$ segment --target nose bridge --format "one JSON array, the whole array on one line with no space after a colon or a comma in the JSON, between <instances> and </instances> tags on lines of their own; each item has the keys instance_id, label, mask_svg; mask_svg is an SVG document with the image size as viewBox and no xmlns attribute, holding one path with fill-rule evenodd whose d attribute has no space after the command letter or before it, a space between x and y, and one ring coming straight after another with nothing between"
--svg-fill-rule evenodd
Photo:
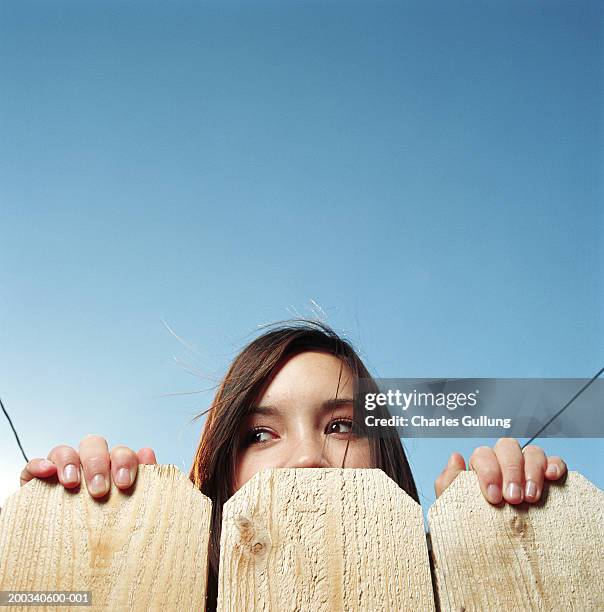
<instances>
[{"instance_id":1,"label":"nose bridge","mask_svg":"<svg viewBox=\"0 0 604 612\"><path fill-rule=\"evenodd\" d=\"M320 435L299 435L291 446L291 453L288 458L286 467L295 468L329 467L329 464L325 456L324 441Z\"/></svg>"}]
</instances>

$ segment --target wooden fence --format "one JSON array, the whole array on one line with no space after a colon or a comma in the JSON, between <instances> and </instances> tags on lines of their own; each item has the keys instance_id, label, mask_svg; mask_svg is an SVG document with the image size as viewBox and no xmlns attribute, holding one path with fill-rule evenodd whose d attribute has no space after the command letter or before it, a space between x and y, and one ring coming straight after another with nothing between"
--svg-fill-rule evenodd
<instances>
[{"instance_id":1,"label":"wooden fence","mask_svg":"<svg viewBox=\"0 0 604 612\"><path fill-rule=\"evenodd\" d=\"M604 494L579 474L571 471L564 483L546 486L543 503L493 507L483 499L474 472L463 472L429 510L431 553L427 547L421 508L381 471L368 469L282 469L261 471L225 504L221 544L218 609L232 611L308 611L437 610L458 612L476 610L604 610ZM91 591L92 610L204 610L211 504L175 466L140 466L137 482L127 494L113 488L101 503L92 499L84 489L72 493L53 483L35 479L9 498L0 516L0 591ZM6 609L29 609L18 605Z\"/></svg>"}]
</instances>

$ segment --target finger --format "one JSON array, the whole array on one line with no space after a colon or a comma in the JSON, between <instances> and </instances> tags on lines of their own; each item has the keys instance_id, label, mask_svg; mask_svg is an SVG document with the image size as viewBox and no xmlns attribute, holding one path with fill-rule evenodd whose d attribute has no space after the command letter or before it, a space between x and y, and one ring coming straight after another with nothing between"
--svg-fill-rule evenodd
<instances>
[{"instance_id":1,"label":"finger","mask_svg":"<svg viewBox=\"0 0 604 612\"><path fill-rule=\"evenodd\" d=\"M519 443L514 438L502 438L494 445L494 452L497 458L503 477L503 496L506 501L513 504L517 504L523 501L524 493L524 458Z\"/></svg>"},{"instance_id":2,"label":"finger","mask_svg":"<svg viewBox=\"0 0 604 612\"><path fill-rule=\"evenodd\" d=\"M153 465L157 464L156 454L152 448L141 448L137 453L138 460L140 464L144 464Z\"/></svg>"},{"instance_id":3,"label":"finger","mask_svg":"<svg viewBox=\"0 0 604 612\"><path fill-rule=\"evenodd\" d=\"M47 457L57 466L57 473L59 481L67 488L72 488L77 486L80 482L80 458L78 452L74 449L66 445L61 445L52 449Z\"/></svg>"},{"instance_id":4,"label":"finger","mask_svg":"<svg viewBox=\"0 0 604 612\"><path fill-rule=\"evenodd\" d=\"M450 457L447 465L436 480L434 485L436 496L439 497L446 488L450 485L460 472L465 471L466 467L465 461L462 455L456 452L454 452Z\"/></svg>"},{"instance_id":5,"label":"finger","mask_svg":"<svg viewBox=\"0 0 604 612\"><path fill-rule=\"evenodd\" d=\"M562 477L567 471L567 467L564 461L560 457L556 456L548 456L547 459L547 468L545 473L545 477L549 480L556 480Z\"/></svg>"},{"instance_id":6,"label":"finger","mask_svg":"<svg viewBox=\"0 0 604 612\"><path fill-rule=\"evenodd\" d=\"M131 486L136 477L138 466L138 458L135 452L131 449L122 445L113 448L110 455L112 476L117 487L121 489L125 489Z\"/></svg>"},{"instance_id":7,"label":"finger","mask_svg":"<svg viewBox=\"0 0 604 612\"><path fill-rule=\"evenodd\" d=\"M103 437L96 435L87 435L80 443L79 449L80 459L84 474L88 490L91 496L97 498L104 496L109 491L110 485L110 456L108 450L107 442Z\"/></svg>"},{"instance_id":8,"label":"finger","mask_svg":"<svg viewBox=\"0 0 604 612\"><path fill-rule=\"evenodd\" d=\"M47 459L39 458L35 458L28 462L20 474L20 486L22 486L28 482L35 478L46 478L56 474L56 465Z\"/></svg>"},{"instance_id":9,"label":"finger","mask_svg":"<svg viewBox=\"0 0 604 612\"><path fill-rule=\"evenodd\" d=\"M499 504L502 500L502 475L498 460L492 448L486 446L482 446L475 449L470 459L470 466L477 474L481 490L486 500L492 504Z\"/></svg>"},{"instance_id":10,"label":"finger","mask_svg":"<svg viewBox=\"0 0 604 612\"><path fill-rule=\"evenodd\" d=\"M544 452L539 446L529 445L523 449L524 461L525 484L524 493L524 497L527 502L535 502L540 499L543 487L544 475L547 464L547 460Z\"/></svg>"}]
</instances>

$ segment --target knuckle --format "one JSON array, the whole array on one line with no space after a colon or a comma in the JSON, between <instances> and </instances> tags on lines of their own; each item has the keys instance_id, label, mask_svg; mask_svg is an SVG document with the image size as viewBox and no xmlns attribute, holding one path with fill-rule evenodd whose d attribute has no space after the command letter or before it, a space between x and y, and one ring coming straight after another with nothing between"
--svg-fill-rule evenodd
<instances>
[{"instance_id":1,"label":"knuckle","mask_svg":"<svg viewBox=\"0 0 604 612\"><path fill-rule=\"evenodd\" d=\"M525 466L525 474L527 478L534 479L542 479L546 469L546 462L540 463L530 463Z\"/></svg>"},{"instance_id":2,"label":"knuckle","mask_svg":"<svg viewBox=\"0 0 604 612\"><path fill-rule=\"evenodd\" d=\"M79 454L72 448L66 445L58 445L53 448L48 455L48 459L61 460L67 460L76 456Z\"/></svg>"},{"instance_id":3,"label":"knuckle","mask_svg":"<svg viewBox=\"0 0 604 612\"><path fill-rule=\"evenodd\" d=\"M88 473L93 474L100 473L108 471L109 465L109 456L95 456L87 458L84 464L84 467Z\"/></svg>"},{"instance_id":4,"label":"knuckle","mask_svg":"<svg viewBox=\"0 0 604 612\"><path fill-rule=\"evenodd\" d=\"M535 454L530 454L525 457L524 463L525 467L529 468L533 466L537 466L544 467L547 465L547 460L544 454L534 453Z\"/></svg>"},{"instance_id":5,"label":"knuckle","mask_svg":"<svg viewBox=\"0 0 604 612\"><path fill-rule=\"evenodd\" d=\"M40 468L40 463L42 462L46 462L47 460L43 458L34 458L27 463L25 469L30 471L33 470L31 469L36 470Z\"/></svg>"},{"instance_id":6,"label":"knuckle","mask_svg":"<svg viewBox=\"0 0 604 612\"><path fill-rule=\"evenodd\" d=\"M484 467L478 471L478 475L480 479L488 481L495 481L499 479L501 475L499 470L495 466L489 465Z\"/></svg>"},{"instance_id":7,"label":"knuckle","mask_svg":"<svg viewBox=\"0 0 604 612\"><path fill-rule=\"evenodd\" d=\"M512 475L520 474L522 470L523 466L521 463L514 461L507 461L501 464L501 468L504 473L509 476Z\"/></svg>"}]
</instances>

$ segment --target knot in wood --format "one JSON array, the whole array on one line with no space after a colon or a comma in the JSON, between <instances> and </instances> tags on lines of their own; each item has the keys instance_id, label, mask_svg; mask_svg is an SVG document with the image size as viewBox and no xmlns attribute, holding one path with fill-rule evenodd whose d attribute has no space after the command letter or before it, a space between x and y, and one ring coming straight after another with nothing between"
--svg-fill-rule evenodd
<instances>
[{"instance_id":1,"label":"knot in wood","mask_svg":"<svg viewBox=\"0 0 604 612\"><path fill-rule=\"evenodd\" d=\"M255 542L252 547L252 552L256 553L257 554L261 553L264 549L265 547L263 543L259 542Z\"/></svg>"},{"instance_id":2,"label":"knot in wood","mask_svg":"<svg viewBox=\"0 0 604 612\"><path fill-rule=\"evenodd\" d=\"M519 515L514 515L510 522L512 531L516 534L520 535L524 532L525 528L525 518Z\"/></svg>"},{"instance_id":3,"label":"knot in wood","mask_svg":"<svg viewBox=\"0 0 604 612\"><path fill-rule=\"evenodd\" d=\"M233 518L239 533L239 544L257 557L262 557L267 551L270 545L270 537L264 526L246 515L239 515Z\"/></svg>"},{"instance_id":4,"label":"knot in wood","mask_svg":"<svg viewBox=\"0 0 604 612\"><path fill-rule=\"evenodd\" d=\"M239 532L239 536L242 542L245 543L249 542L253 539L254 535L254 526L252 521L247 517L243 515L238 516L234 517L234 521L237 528Z\"/></svg>"}]
</instances>

